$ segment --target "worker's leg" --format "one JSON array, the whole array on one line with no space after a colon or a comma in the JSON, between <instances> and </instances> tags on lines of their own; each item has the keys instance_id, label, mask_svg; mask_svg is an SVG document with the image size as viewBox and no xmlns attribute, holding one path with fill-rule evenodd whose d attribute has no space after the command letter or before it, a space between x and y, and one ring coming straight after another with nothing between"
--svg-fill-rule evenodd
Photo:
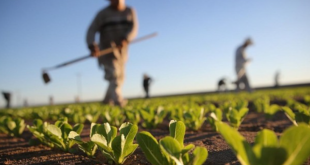
<instances>
[{"instance_id":1,"label":"worker's leg","mask_svg":"<svg viewBox=\"0 0 310 165\"><path fill-rule=\"evenodd\" d=\"M240 79L236 81L236 92L239 92L240 90L241 79Z\"/></svg>"},{"instance_id":2,"label":"worker's leg","mask_svg":"<svg viewBox=\"0 0 310 165\"><path fill-rule=\"evenodd\" d=\"M127 100L123 99L122 93L122 89L125 77L125 61L121 60L123 59L119 59L114 61L115 71L116 76L115 83L115 91L114 100L115 104L121 106L125 106L127 102Z\"/></svg>"},{"instance_id":3,"label":"worker's leg","mask_svg":"<svg viewBox=\"0 0 310 165\"><path fill-rule=\"evenodd\" d=\"M243 78L243 82L245 86L245 88L248 92L252 92L252 90L250 86L250 83L249 82L246 74L244 74Z\"/></svg>"},{"instance_id":4,"label":"worker's leg","mask_svg":"<svg viewBox=\"0 0 310 165\"><path fill-rule=\"evenodd\" d=\"M245 82L242 81L244 81L245 69L243 68L238 68L237 66L236 71L237 76L236 87L236 92L239 92L240 90L240 84Z\"/></svg>"},{"instance_id":5,"label":"worker's leg","mask_svg":"<svg viewBox=\"0 0 310 165\"><path fill-rule=\"evenodd\" d=\"M108 81L109 82L108 87L106 91L105 98L104 96L103 103L106 104L111 104L109 105L113 104L113 96L114 84L113 86L114 82L114 70L115 70L113 65L112 60L106 60L101 66L104 70L104 79Z\"/></svg>"}]
</instances>

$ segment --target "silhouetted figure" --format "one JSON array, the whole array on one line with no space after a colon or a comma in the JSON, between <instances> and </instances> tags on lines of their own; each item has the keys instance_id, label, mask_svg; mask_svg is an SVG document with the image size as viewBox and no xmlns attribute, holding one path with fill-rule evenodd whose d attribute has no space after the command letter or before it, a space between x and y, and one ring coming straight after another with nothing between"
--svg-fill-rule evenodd
<instances>
[{"instance_id":1,"label":"silhouetted figure","mask_svg":"<svg viewBox=\"0 0 310 165\"><path fill-rule=\"evenodd\" d=\"M227 79L223 78L219 80L221 81L218 82L218 92L226 92L227 90L226 80Z\"/></svg>"},{"instance_id":2,"label":"silhouetted figure","mask_svg":"<svg viewBox=\"0 0 310 165\"><path fill-rule=\"evenodd\" d=\"M79 96L76 96L75 99L75 103L79 103L80 101Z\"/></svg>"},{"instance_id":3,"label":"silhouetted figure","mask_svg":"<svg viewBox=\"0 0 310 165\"><path fill-rule=\"evenodd\" d=\"M28 107L28 103L27 99L24 99L24 107Z\"/></svg>"},{"instance_id":4,"label":"silhouetted figure","mask_svg":"<svg viewBox=\"0 0 310 165\"><path fill-rule=\"evenodd\" d=\"M149 98L149 88L152 80L148 75L144 74L143 79L143 86L146 96L145 94L145 98Z\"/></svg>"},{"instance_id":5,"label":"silhouetted figure","mask_svg":"<svg viewBox=\"0 0 310 165\"><path fill-rule=\"evenodd\" d=\"M248 92L252 92L252 91L248 78L246 74L246 66L251 60L247 58L247 56L245 52L245 50L248 46L253 44L252 40L249 37L241 46L237 48L235 62L236 62L235 67L236 72L237 76L237 81L233 83L237 84L236 85L236 91L238 92L240 89L240 85L243 84L245 88Z\"/></svg>"},{"instance_id":6,"label":"silhouetted figure","mask_svg":"<svg viewBox=\"0 0 310 165\"><path fill-rule=\"evenodd\" d=\"M89 27L87 34L87 43L93 57L98 57L98 63L100 67L104 70L105 74L104 78L109 82L109 85L104 99L101 103L113 105L125 106L127 102L122 96L122 88L125 76L125 64L127 60L128 56L128 43L133 40L137 33L137 28L138 24L136 15L134 9L126 6L125 4L125 0L109 0L110 5L98 12L93 21ZM100 57L100 50L106 49L112 47L116 47L112 53ZM98 31L100 34L100 41L99 46L95 41L95 36Z\"/></svg>"},{"instance_id":7,"label":"silhouetted figure","mask_svg":"<svg viewBox=\"0 0 310 165\"><path fill-rule=\"evenodd\" d=\"M10 108L11 97L11 93L7 92L2 92L2 94L6 102L6 108Z\"/></svg>"},{"instance_id":8,"label":"silhouetted figure","mask_svg":"<svg viewBox=\"0 0 310 165\"><path fill-rule=\"evenodd\" d=\"M49 99L49 103L50 105L54 105L54 101L53 96L50 96Z\"/></svg>"},{"instance_id":9,"label":"silhouetted figure","mask_svg":"<svg viewBox=\"0 0 310 165\"><path fill-rule=\"evenodd\" d=\"M278 88L279 87L279 83L280 73L278 70L275 75L275 88Z\"/></svg>"}]
</instances>

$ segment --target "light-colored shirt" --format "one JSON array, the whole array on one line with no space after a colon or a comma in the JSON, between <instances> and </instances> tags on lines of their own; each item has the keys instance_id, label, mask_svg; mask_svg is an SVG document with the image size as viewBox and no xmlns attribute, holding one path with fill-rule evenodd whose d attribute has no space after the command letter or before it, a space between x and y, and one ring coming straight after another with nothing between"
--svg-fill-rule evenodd
<instances>
[{"instance_id":1,"label":"light-colored shirt","mask_svg":"<svg viewBox=\"0 0 310 165\"><path fill-rule=\"evenodd\" d=\"M245 68L246 64L250 61L247 58L247 56L245 52L245 48L243 46L239 46L237 49L236 53L235 62L235 68L238 78L242 77L245 73Z\"/></svg>"},{"instance_id":2,"label":"light-colored shirt","mask_svg":"<svg viewBox=\"0 0 310 165\"><path fill-rule=\"evenodd\" d=\"M129 7L126 7L123 11L119 11L112 8L112 7L109 6L103 9L104 10L99 11L95 18L92 22L87 32L87 36L86 39L87 45L92 45L95 40L95 36L97 32L100 32L100 41L99 45L100 49L105 49L111 47L111 45L110 45L112 41L116 43L118 45L124 39L125 39L130 42L136 35L137 33L138 24L136 15L135 10Z\"/></svg>"}]
</instances>

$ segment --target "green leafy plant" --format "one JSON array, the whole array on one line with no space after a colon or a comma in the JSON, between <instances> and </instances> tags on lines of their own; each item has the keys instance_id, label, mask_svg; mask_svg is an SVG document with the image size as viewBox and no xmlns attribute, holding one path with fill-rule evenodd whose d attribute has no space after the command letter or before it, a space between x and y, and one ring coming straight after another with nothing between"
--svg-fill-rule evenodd
<instances>
[{"instance_id":1,"label":"green leafy plant","mask_svg":"<svg viewBox=\"0 0 310 165\"><path fill-rule=\"evenodd\" d=\"M49 139L49 135L47 131L47 122L44 122L40 119L35 119L32 126L28 125L27 126L28 130L42 143L52 148L54 147L54 146L53 142ZM31 140L30 143L31 144L35 143Z\"/></svg>"},{"instance_id":2,"label":"green leafy plant","mask_svg":"<svg viewBox=\"0 0 310 165\"><path fill-rule=\"evenodd\" d=\"M137 141L144 154L149 162L154 165L200 165L204 163L207 158L208 154L207 149L203 147L196 147L192 144L184 146L183 142L186 128L184 123L180 121L176 121L172 120L169 125L170 136L167 136L159 140L159 142L148 132L144 131L137 134ZM191 155L188 153L193 149L194 149Z\"/></svg>"},{"instance_id":3,"label":"green leafy plant","mask_svg":"<svg viewBox=\"0 0 310 165\"><path fill-rule=\"evenodd\" d=\"M81 151L82 151L90 157L94 157L95 154L97 149L97 145L94 142L90 141L85 142L83 141L78 133L74 131L71 131L68 136L68 138L76 143Z\"/></svg>"},{"instance_id":4,"label":"green leafy plant","mask_svg":"<svg viewBox=\"0 0 310 165\"><path fill-rule=\"evenodd\" d=\"M95 143L99 148L102 152L104 156L108 159L113 161L117 164L123 164L128 157L135 151L138 146L138 144L133 144L133 141L136 135L138 130L138 126L130 123L124 123L120 126L119 131L120 131L118 137L117 134L117 128L113 126L112 125L111 127L109 123L99 124L95 124L93 123L91 127L91 141Z\"/></svg>"},{"instance_id":5,"label":"green leafy plant","mask_svg":"<svg viewBox=\"0 0 310 165\"><path fill-rule=\"evenodd\" d=\"M101 113L102 112L98 111L94 113L89 113L85 115L85 118L88 123L93 123L97 122L98 119Z\"/></svg>"},{"instance_id":6,"label":"green leafy plant","mask_svg":"<svg viewBox=\"0 0 310 165\"><path fill-rule=\"evenodd\" d=\"M265 109L267 109L269 106L270 102L270 98L267 96L262 96L264 97L257 98L257 99L253 101L255 108L256 111L260 113L263 113Z\"/></svg>"},{"instance_id":7,"label":"green leafy plant","mask_svg":"<svg viewBox=\"0 0 310 165\"><path fill-rule=\"evenodd\" d=\"M138 124L140 121L140 115L138 111L130 110L125 110L126 119L129 120L127 121L135 125L139 125Z\"/></svg>"},{"instance_id":8,"label":"green leafy plant","mask_svg":"<svg viewBox=\"0 0 310 165\"><path fill-rule=\"evenodd\" d=\"M254 105L257 112L263 112L267 118L270 118L277 112L281 110L280 106L279 106L275 104L270 105L270 101L269 97L265 96L264 97L257 99L254 101Z\"/></svg>"},{"instance_id":9,"label":"green leafy plant","mask_svg":"<svg viewBox=\"0 0 310 165\"><path fill-rule=\"evenodd\" d=\"M297 127L293 126L284 131L279 141L278 140L276 135L273 131L266 129L259 132L256 137L253 147L249 144L239 132L226 124L219 121L216 122L220 133L236 155L238 159L242 165L298 165L303 163L310 155L310 128L303 124Z\"/></svg>"},{"instance_id":10,"label":"green leafy plant","mask_svg":"<svg viewBox=\"0 0 310 165\"><path fill-rule=\"evenodd\" d=\"M143 120L142 126L146 128L154 128L160 123L162 123L163 119L166 117L167 113L162 106L158 106L160 107L153 107L145 108L140 110L141 117L142 117L144 121Z\"/></svg>"},{"instance_id":11,"label":"green leafy plant","mask_svg":"<svg viewBox=\"0 0 310 165\"><path fill-rule=\"evenodd\" d=\"M310 125L310 107L308 110L307 107L299 108L298 110L294 111L290 108L286 106L284 107L282 107L282 109L285 113L287 117L291 120L293 124L297 126L298 125L301 123L304 123L308 125L309 127Z\"/></svg>"},{"instance_id":12,"label":"green leafy plant","mask_svg":"<svg viewBox=\"0 0 310 165\"><path fill-rule=\"evenodd\" d=\"M74 144L75 143L72 139L71 141L68 136L71 131L74 131L80 134L84 126L83 124L77 124L72 127L69 123L68 125L68 120L67 118L63 118L55 122L55 124L49 124L45 122L44 125L41 120L37 120L34 122L34 126L27 126L28 128L40 141L49 146L55 146L61 149L61 150L73 152L75 150L71 150L71 148Z\"/></svg>"},{"instance_id":13,"label":"green leafy plant","mask_svg":"<svg viewBox=\"0 0 310 165\"><path fill-rule=\"evenodd\" d=\"M205 109L201 107L197 107L199 108L194 108L189 110L184 113L184 122L187 127L193 130L199 130L204 122L205 122L206 118L206 116L205 118L206 113Z\"/></svg>"},{"instance_id":14,"label":"green leafy plant","mask_svg":"<svg viewBox=\"0 0 310 165\"><path fill-rule=\"evenodd\" d=\"M238 129L248 112L248 108L242 108L238 110L236 109L229 109L227 113L226 112L226 117L229 122L231 126L237 129Z\"/></svg>"},{"instance_id":15,"label":"green leafy plant","mask_svg":"<svg viewBox=\"0 0 310 165\"><path fill-rule=\"evenodd\" d=\"M23 133L25 126L24 120L20 118L17 118L13 119L10 117L6 116L2 116L0 119L0 132L7 134L11 136L19 137Z\"/></svg>"},{"instance_id":16,"label":"green leafy plant","mask_svg":"<svg viewBox=\"0 0 310 165\"><path fill-rule=\"evenodd\" d=\"M222 113L221 109L217 108L218 109L213 110L210 115L207 119L207 120L210 124L214 131L218 132L218 127L217 129L216 121L222 121Z\"/></svg>"},{"instance_id":17,"label":"green leafy plant","mask_svg":"<svg viewBox=\"0 0 310 165\"><path fill-rule=\"evenodd\" d=\"M102 115L103 119L103 122L107 122L111 124L111 125L120 126L125 120L125 116L123 112L123 110L118 107L110 107L110 108L104 111Z\"/></svg>"}]
</instances>

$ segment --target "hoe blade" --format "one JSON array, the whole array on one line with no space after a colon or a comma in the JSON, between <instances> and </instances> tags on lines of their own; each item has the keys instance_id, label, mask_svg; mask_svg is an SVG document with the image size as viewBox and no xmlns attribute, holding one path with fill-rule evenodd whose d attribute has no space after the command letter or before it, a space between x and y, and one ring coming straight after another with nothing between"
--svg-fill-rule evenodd
<instances>
[{"instance_id":1,"label":"hoe blade","mask_svg":"<svg viewBox=\"0 0 310 165\"><path fill-rule=\"evenodd\" d=\"M51 80L49 76L46 72L43 72L42 77L44 81L45 84L49 83Z\"/></svg>"}]
</instances>

